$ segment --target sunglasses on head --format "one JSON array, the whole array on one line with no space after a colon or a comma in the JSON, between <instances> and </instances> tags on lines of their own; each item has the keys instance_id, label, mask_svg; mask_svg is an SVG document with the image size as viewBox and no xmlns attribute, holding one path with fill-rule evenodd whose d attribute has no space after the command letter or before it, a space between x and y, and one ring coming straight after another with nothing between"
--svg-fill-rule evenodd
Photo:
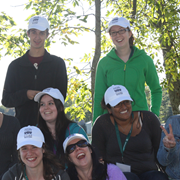
<instances>
[{"instance_id":1,"label":"sunglasses on head","mask_svg":"<svg viewBox=\"0 0 180 180\"><path fill-rule=\"evenodd\" d=\"M77 142L78 143L72 144L67 146L66 151L69 155L70 153L71 155L72 151L73 153L76 148L76 145L79 147L83 148L88 146L88 142L85 140L81 140Z\"/></svg>"}]
</instances>

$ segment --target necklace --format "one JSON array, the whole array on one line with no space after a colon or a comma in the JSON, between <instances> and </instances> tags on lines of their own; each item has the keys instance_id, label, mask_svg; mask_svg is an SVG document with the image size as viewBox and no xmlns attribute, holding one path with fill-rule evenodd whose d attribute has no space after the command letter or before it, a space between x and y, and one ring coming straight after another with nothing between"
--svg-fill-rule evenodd
<instances>
[{"instance_id":1,"label":"necklace","mask_svg":"<svg viewBox=\"0 0 180 180\"><path fill-rule=\"evenodd\" d=\"M122 129L123 133L124 133L130 123L130 120L129 122L124 128L120 125L117 127L120 127Z\"/></svg>"}]
</instances>

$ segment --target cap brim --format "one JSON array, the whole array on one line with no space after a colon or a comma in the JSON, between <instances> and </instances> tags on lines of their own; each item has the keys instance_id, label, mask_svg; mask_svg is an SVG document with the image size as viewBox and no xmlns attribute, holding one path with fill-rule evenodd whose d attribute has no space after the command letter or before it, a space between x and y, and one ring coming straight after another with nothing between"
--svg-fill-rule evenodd
<instances>
[{"instance_id":1,"label":"cap brim","mask_svg":"<svg viewBox=\"0 0 180 180\"><path fill-rule=\"evenodd\" d=\"M35 95L34 100L34 101L39 102L39 98L40 99L42 95L46 94L50 95L47 93L43 92L39 92L39 93Z\"/></svg>"},{"instance_id":2,"label":"cap brim","mask_svg":"<svg viewBox=\"0 0 180 180\"><path fill-rule=\"evenodd\" d=\"M21 148L23 146L27 145L31 145L35 146L39 148L41 148L43 144L43 142L41 142L37 141L30 140L17 144L17 150Z\"/></svg>"},{"instance_id":3,"label":"cap brim","mask_svg":"<svg viewBox=\"0 0 180 180\"><path fill-rule=\"evenodd\" d=\"M106 32L109 33L110 28L113 26L119 26L125 28L129 27L127 26L116 24L112 24L114 25L109 26Z\"/></svg>"},{"instance_id":4,"label":"cap brim","mask_svg":"<svg viewBox=\"0 0 180 180\"><path fill-rule=\"evenodd\" d=\"M33 29L37 29L41 31L46 31L44 30L49 29L47 26L47 28L40 26L35 25L30 27L29 26L28 30Z\"/></svg>"},{"instance_id":5,"label":"cap brim","mask_svg":"<svg viewBox=\"0 0 180 180\"><path fill-rule=\"evenodd\" d=\"M128 100L133 101L130 97L126 96L125 97L121 98L123 97L120 97L108 103L112 106L111 107L117 106L116 105L123 101Z\"/></svg>"}]
</instances>

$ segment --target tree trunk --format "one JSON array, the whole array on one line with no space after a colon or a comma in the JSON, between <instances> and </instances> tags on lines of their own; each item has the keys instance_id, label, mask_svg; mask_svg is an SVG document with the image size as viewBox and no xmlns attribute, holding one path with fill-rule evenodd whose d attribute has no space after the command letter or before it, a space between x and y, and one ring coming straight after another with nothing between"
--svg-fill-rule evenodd
<instances>
[{"instance_id":1,"label":"tree trunk","mask_svg":"<svg viewBox=\"0 0 180 180\"><path fill-rule=\"evenodd\" d=\"M165 47L167 48L163 48L164 65L166 74L166 77L168 84L169 98L171 103L172 111L174 115L179 114L180 114L180 80L178 79L175 81L171 79L173 79L171 74L168 71L166 67L166 62L165 62L167 58L166 54L170 51L171 47ZM172 83L173 87L173 90L170 89Z\"/></svg>"},{"instance_id":2,"label":"tree trunk","mask_svg":"<svg viewBox=\"0 0 180 180\"><path fill-rule=\"evenodd\" d=\"M95 0L95 36L96 40L94 41L96 41L95 48L95 52L92 63L91 72L91 85L92 101L92 106L93 108L93 103L94 91L95 81L96 69L98 62L100 58L101 52L101 1L99 0Z\"/></svg>"}]
</instances>

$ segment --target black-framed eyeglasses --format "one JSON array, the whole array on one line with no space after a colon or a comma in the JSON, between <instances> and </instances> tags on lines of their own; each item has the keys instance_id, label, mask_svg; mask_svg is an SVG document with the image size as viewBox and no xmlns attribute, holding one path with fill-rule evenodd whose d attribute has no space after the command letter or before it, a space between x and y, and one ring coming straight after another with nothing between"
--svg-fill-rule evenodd
<instances>
[{"instance_id":1,"label":"black-framed eyeglasses","mask_svg":"<svg viewBox=\"0 0 180 180\"><path fill-rule=\"evenodd\" d=\"M123 101L119 103L115 106L113 107L116 108L122 108L123 103L126 107L127 106L131 104L131 101L130 100L126 100L124 101Z\"/></svg>"},{"instance_id":2,"label":"black-framed eyeglasses","mask_svg":"<svg viewBox=\"0 0 180 180\"><path fill-rule=\"evenodd\" d=\"M118 30L120 31L116 31L110 32L110 35L113 37L117 36L118 33L119 35L123 34L127 31L129 31L129 29L125 28L123 29Z\"/></svg>"},{"instance_id":3,"label":"black-framed eyeglasses","mask_svg":"<svg viewBox=\"0 0 180 180\"><path fill-rule=\"evenodd\" d=\"M70 153L74 152L75 148L76 150L76 145L79 147L83 148L88 146L88 142L85 140L81 140L77 142L78 143L72 144L67 146L66 150L67 154L72 154Z\"/></svg>"}]
</instances>

